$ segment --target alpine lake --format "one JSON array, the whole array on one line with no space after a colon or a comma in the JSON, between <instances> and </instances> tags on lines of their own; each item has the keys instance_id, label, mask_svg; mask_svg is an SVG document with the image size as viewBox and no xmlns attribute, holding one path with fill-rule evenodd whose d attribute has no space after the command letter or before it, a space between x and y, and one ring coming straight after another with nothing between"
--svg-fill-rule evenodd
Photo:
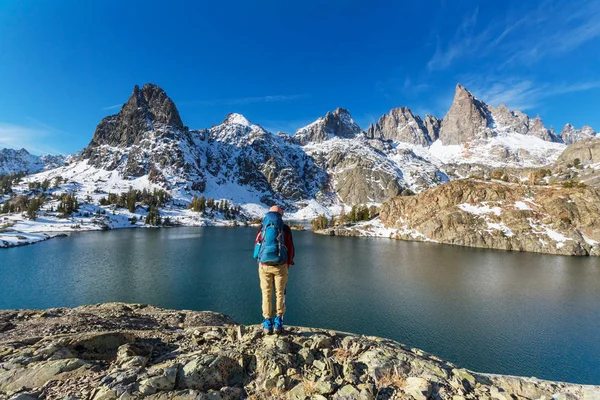
<instances>
[{"instance_id":1,"label":"alpine lake","mask_svg":"<svg viewBox=\"0 0 600 400\"><path fill-rule=\"evenodd\" d=\"M600 259L499 251L380 239L321 236L294 230L296 253L295 265L291 267L287 293L286 324L325 328L389 338L423 350L474 371L526 376L581 383L600 384ZM173 309L211 310L227 314L242 324L261 323L260 291L256 264L252 257L255 228L207 228L127 229L99 232L72 233L69 238L57 238L30 246L0 250L0 309L67 307L113 301L150 304Z\"/></svg>"}]
</instances>

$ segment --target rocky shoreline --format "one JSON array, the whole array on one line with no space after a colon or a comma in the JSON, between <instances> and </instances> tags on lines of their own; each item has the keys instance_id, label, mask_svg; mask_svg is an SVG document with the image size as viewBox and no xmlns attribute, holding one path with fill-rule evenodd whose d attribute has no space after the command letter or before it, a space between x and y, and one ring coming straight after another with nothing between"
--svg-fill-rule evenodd
<instances>
[{"instance_id":1,"label":"rocky shoreline","mask_svg":"<svg viewBox=\"0 0 600 400\"><path fill-rule=\"evenodd\" d=\"M59 232L55 233L34 233L12 232L0 232L0 248L8 248L24 246L33 244L45 241L53 238L66 237L68 236L68 234Z\"/></svg>"},{"instance_id":2,"label":"rocky shoreline","mask_svg":"<svg viewBox=\"0 0 600 400\"><path fill-rule=\"evenodd\" d=\"M41 399L82 399L103 400L128 399L459 399L600 399L600 387L547 381L531 378L475 373L421 351L387 339L313 328L292 327L282 336L264 336L260 326L242 326L223 314L204 311L169 310L140 304L108 303L99 305L41 310L0 310L0 399L22 400Z\"/></svg>"}]
</instances>

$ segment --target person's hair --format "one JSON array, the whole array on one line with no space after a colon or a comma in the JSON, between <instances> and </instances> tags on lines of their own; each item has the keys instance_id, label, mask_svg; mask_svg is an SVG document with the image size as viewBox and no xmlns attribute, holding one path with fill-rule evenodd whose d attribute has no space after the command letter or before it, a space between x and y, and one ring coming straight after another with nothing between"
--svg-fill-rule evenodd
<instances>
[{"instance_id":1,"label":"person's hair","mask_svg":"<svg viewBox=\"0 0 600 400\"><path fill-rule=\"evenodd\" d=\"M280 214L282 217L284 214L284 210L280 207L276 205L273 205L269 210L269 212L276 212Z\"/></svg>"}]
</instances>

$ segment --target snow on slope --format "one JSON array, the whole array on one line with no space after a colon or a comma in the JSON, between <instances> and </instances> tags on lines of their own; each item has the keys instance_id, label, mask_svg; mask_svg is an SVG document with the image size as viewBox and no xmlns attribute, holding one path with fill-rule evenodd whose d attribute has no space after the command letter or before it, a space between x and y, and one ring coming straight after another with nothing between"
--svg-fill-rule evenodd
<instances>
[{"instance_id":1,"label":"snow on slope","mask_svg":"<svg viewBox=\"0 0 600 400\"><path fill-rule=\"evenodd\" d=\"M477 140L459 145L444 145L439 140L433 143L428 150L430 160L438 165L453 163L463 164L468 163L482 164L497 167L539 167L553 163L567 146L561 143L548 142L537 137L510 132L512 133L503 133L488 139Z\"/></svg>"},{"instance_id":2,"label":"snow on slope","mask_svg":"<svg viewBox=\"0 0 600 400\"><path fill-rule=\"evenodd\" d=\"M9 174L24 171L22 172L34 173L39 171L58 167L64 164L65 158L62 156L54 156L50 155L36 156L29 153L26 149L17 150L5 148L5 149L0 150L0 174Z\"/></svg>"}]
</instances>

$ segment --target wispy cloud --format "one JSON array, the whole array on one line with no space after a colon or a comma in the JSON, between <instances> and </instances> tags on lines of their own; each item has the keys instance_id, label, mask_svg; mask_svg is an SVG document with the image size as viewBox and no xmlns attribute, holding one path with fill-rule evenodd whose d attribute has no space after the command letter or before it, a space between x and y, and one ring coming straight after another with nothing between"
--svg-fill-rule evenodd
<instances>
[{"instance_id":1,"label":"wispy cloud","mask_svg":"<svg viewBox=\"0 0 600 400\"><path fill-rule=\"evenodd\" d=\"M9 148L19 149L24 148L35 154L45 154L49 153L54 154L62 153L52 146L45 143L53 136L53 132L47 129L30 127L23 126L5 123L0 123L0 148L8 147Z\"/></svg>"},{"instance_id":2,"label":"wispy cloud","mask_svg":"<svg viewBox=\"0 0 600 400\"><path fill-rule=\"evenodd\" d=\"M524 111L534 109L545 99L550 97L568 93L580 92L600 88L600 81L579 82L575 83L543 84L537 84L531 80L515 78L508 78L500 80L491 79L488 75L481 77L463 77L463 81L466 87L471 91L479 98L488 104L495 106L503 104L512 109L516 109Z\"/></svg>"},{"instance_id":3,"label":"wispy cloud","mask_svg":"<svg viewBox=\"0 0 600 400\"><path fill-rule=\"evenodd\" d=\"M266 130L273 133L282 132L292 134L297 130L313 122L318 118L314 118L310 119L306 119L284 120L266 120L260 125Z\"/></svg>"},{"instance_id":4,"label":"wispy cloud","mask_svg":"<svg viewBox=\"0 0 600 400\"><path fill-rule=\"evenodd\" d=\"M120 108L124 105L122 104L114 104L116 105L106 106L108 107L103 107L102 110L110 110Z\"/></svg>"},{"instance_id":5,"label":"wispy cloud","mask_svg":"<svg viewBox=\"0 0 600 400\"><path fill-rule=\"evenodd\" d=\"M426 66L430 70L437 70L444 69L451 65L454 61L469 54L473 49L481 46L488 39L489 33L488 29L477 34L476 30L478 15L478 7L474 11L466 15L456 31L453 37L447 45L443 46L439 37L437 39L436 50Z\"/></svg>"},{"instance_id":6,"label":"wispy cloud","mask_svg":"<svg viewBox=\"0 0 600 400\"><path fill-rule=\"evenodd\" d=\"M555 1L545 1L535 9L512 11L491 21L479 22L478 9L466 15L450 40L444 42L438 37L436 50L427 64L428 71L443 70L460 60L485 60L489 57L489 64L499 70L507 66L529 64L554 56L563 56L591 41L600 38L600 2L593 0L582 0L577 2Z\"/></svg>"},{"instance_id":7,"label":"wispy cloud","mask_svg":"<svg viewBox=\"0 0 600 400\"><path fill-rule=\"evenodd\" d=\"M206 100L186 101L178 102L178 104L185 105L205 105L209 106L224 105L243 105L257 103L277 103L297 100L300 99L307 98L308 94L293 94L291 95L268 95L264 96L248 97L224 99L214 99Z\"/></svg>"}]
</instances>

